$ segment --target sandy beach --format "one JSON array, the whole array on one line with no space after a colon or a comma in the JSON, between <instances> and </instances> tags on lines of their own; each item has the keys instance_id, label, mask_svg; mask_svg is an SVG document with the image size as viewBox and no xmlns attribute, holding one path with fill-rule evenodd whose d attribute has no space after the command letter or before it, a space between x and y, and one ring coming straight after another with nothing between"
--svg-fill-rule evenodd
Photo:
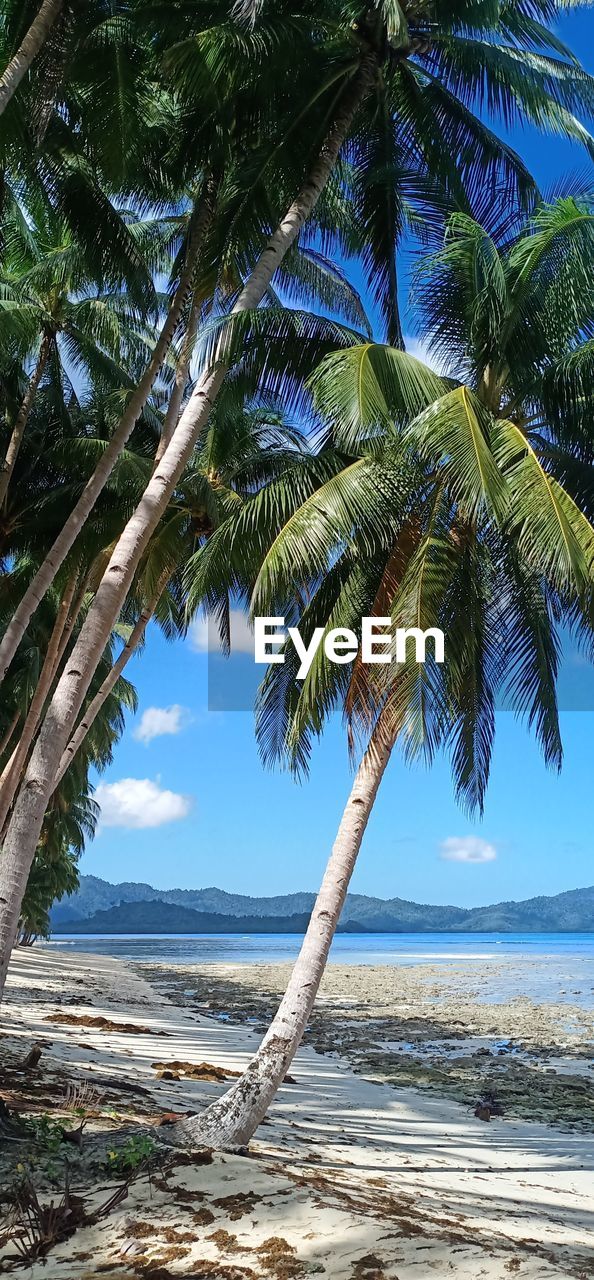
<instances>
[{"instance_id":1,"label":"sandy beach","mask_svg":"<svg viewBox=\"0 0 594 1280\"><path fill-rule=\"evenodd\" d=\"M380 1081L382 1072L348 1060L363 1052L369 1020L369 1048L375 1043L377 1017L398 1017L379 997L383 987L377 971L364 979L377 990L362 1009L356 974L347 1002L344 977L331 966L310 1037L315 1042L300 1049L291 1074L247 1155L172 1152L162 1141L168 1114L200 1109L246 1061L258 1042L258 1027L243 1020L251 1016L250 973L197 973L142 974L114 959L37 949L13 957L1 1052L4 1100L8 1107L72 1123L72 1093L85 1087L87 1116L82 1152L71 1149L71 1185L91 1207L104 1203L119 1183L108 1162L139 1125L155 1134L155 1157L131 1184L125 1199L106 1217L82 1228L24 1271L30 1277L151 1276L157 1278L206 1276L225 1280L322 1275L342 1280L420 1280L430 1275L503 1280L512 1273L534 1280L558 1276L589 1277L594 1264L594 1136L505 1114L482 1123L468 1105L428 1089L394 1087ZM2 1143L2 1190L6 1222L10 1222L9 1194L23 1157L22 1143ZM401 1031L410 1037L413 1018L419 1036L434 1031L432 1000L420 1018L412 996L419 976L409 971L406 998L413 1008ZM36 1174L41 1198L58 1200L61 1170L39 1161ZM586 1024L557 1048L581 1065L586 1051ZM260 1000L270 999L281 974L267 974L258 987ZM244 990L245 1004L230 1015L230 981ZM42 1047L38 1065L28 1072L22 1064L34 1041ZM9 1239L2 1248L2 1269L9 1270L15 1251ZM196 1007L204 995L201 984L212 986L209 1014ZM342 1044L356 1023L361 1029L354 1049ZM544 1015L534 1034L545 1041L550 1029ZM489 1008L493 1029L508 1015Z\"/></svg>"}]
</instances>

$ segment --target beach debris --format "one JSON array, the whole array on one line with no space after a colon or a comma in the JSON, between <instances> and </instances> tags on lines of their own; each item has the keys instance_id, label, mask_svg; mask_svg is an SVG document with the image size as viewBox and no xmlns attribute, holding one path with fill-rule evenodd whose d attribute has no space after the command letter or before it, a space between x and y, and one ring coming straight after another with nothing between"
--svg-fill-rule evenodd
<instances>
[{"instance_id":1,"label":"beach debris","mask_svg":"<svg viewBox=\"0 0 594 1280\"><path fill-rule=\"evenodd\" d=\"M22 1126L15 1117L3 1099L0 1097L0 1136L4 1139L11 1140L15 1140L22 1137Z\"/></svg>"},{"instance_id":2,"label":"beach debris","mask_svg":"<svg viewBox=\"0 0 594 1280\"><path fill-rule=\"evenodd\" d=\"M222 1228L220 1228L206 1237L208 1242L213 1244L220 1250L229 1253L240 1252L240 1246L238 1245L237 1236Z\"/></svg>"},{"instance_id":3,"label":"beach debris","mask_svg":"<svg viewBox=\"0 0 594 1280\"><path fill-rule=\"evenodd\" d=\"M352 1280L385 1280L384 1262L374 1254L368 1254L355 1261L353 1267L352 1276Z\"/></svg>"},{"instance_id":4,"label":"beach debris","mask_svg":"<svg viewBox=\"0 0 594 1280\"><path fill-rule=\"evenodd\" d=\"M270 1237L254 1250L258 1256L262 1270L267 1274L279 1280L288 1280L303 1275L304 1269L303 1263L295 1256L296 1250L287 1240L281 1237Z\"/></svg>"},{"instance_id":5,"label":"beach debris","mask_svg":"<svg viewBox=\"0 0 594 1280\"><path fill-rule=\"evenodd\" d=\"M171 1159L171 1167L175 1168L208 1165L213 1163L213 1153L212 1148L202 1147L204 1148L197 1148L191 1151L182 1151L176 1152L175 1156Z\"/></svg>"},{"instance_id":6,"label":"beach debris","mask_svg":"<svg viewBox=\"0 0 594 1280\"><path fill-rule=\"evenodd\" d=\"M503 1107L493 1092L485 1092L476 1105L474 1113L477 1118L488 1123L493 1117L501 1117L504 1113Z\"/></svg>"},{"instance_id":7,"label":"beach debris","mask_svg":"<svg viewBox=\"0 0 594 1280\"><path fill-rule=\"evenodd\" d=\"M213 1199L212 1203L214 1207L223 1210L230 1221L236 1221L252 1212L256 1205L260 1203L262 1198L252 1192L235 1192L237 1193Z\"/></svg>"},{"instance_id":8,"label":"beach debris","mask_svg":"<svg viewBox=\"0 0 594 1280\"><path fill-rule=\"evenodd\" d=\"M86 1112L96 1110L102 1099L102 1094L89 1081L81 1081L68 1084L65 1091L65 1109L81 1115Z\"/></svg>"},{"instance_id":9,"label":"beach debris","mask_svg":"<svg viewBox=\"0 0 594 1280\"><path fill-rule=\"evenodd\" d=\"M75 1129L62 1128L62 1141L74 1145L80 1150L82 1149L83 1141L83 1135L85 1124L85 1120L83 1117L79 1126Z\"/></svg>"},{"instance_id":10,"label":"beach debris","mask_svg":"<svg viewBox=\"0 0 594 1280\"><path fill-rule=\"evenodd\" d=\"M157 1119L156 1123L158 1127L173 1125L192 1114L188 1111L177 1112L173 1111L162 1112Z\"/></svg>"},{"instance_id":11,"label":"beach debris","mask_svg":"<svg viewBox=\"0 0 594 1280\"><path fill-rule=\"evenodd\" d=\"M37 1067L42 1054L43 1047L39 1042L34 1042L22 1063L22 1070L29 1071L34 1069Z\"/></svg>"},{"instance_id":12,"label":"beach debris","mask_svg":"<svg viewBox=\"0 0 594 1280\"><path fill-rule=\"evenodd\" d=\"M64 1190L59 1202L42 1203L30 1177L24 1178L19 1185L5 1231L0 1234L0 1248L13 1243L17 1254L5 1259L5 1266L17 1266L47 1257L52 1247L70 1238L80 1227L95 1224L110 1213L128 1196L129 1179L124 1182L98 1207L90 1209L83 1197L71 1193L69 1183L69 1169L65 1164L64 1175Z\"/></svg>"},{"instance_id":13,"label":"beach debris","mask_svg":"<svg viewBox=\"0 0 594 1280\"><path fill-rule=\"evenodd\" d=\"M155 1062L151 1064L159 1079L168 1080L178 1080L183 1078L215 1083L224 1082L228 1079L239 1077L241 1073L227 1068L223 1068L207 1062L193 1063L185 1061L175 1060L170 1062Z\"/></svg>"},{"instance_id":14,"label":"beach debris","mask_svg":"<svg viewBox=\"0 0 594 1280\"><path fill-rule=\"evenodd\" d=\"M105 1031L129 1034L160 1036L166 1036L167 1032L138 1024L113 1021L101 1015L92 1016L88 1015L80 1015L58 1012L46 1016L45 1021L55 1023L83 1026L100 1029Z\"/></svg>"}]
</instances>

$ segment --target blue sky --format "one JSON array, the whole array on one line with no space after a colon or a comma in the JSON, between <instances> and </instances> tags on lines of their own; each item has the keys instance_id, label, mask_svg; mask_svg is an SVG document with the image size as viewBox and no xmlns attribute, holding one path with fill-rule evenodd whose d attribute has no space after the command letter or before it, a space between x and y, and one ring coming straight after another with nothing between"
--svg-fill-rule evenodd
<instances>
[{"instance_id":1,"label":"blue sky","mask_svg":"<svg viewBox=\"0 0 594 1280\"><path fill-rule=\"evenodd\" d=\"M98 793L104 809L100 831L82 859L81 870L112 880L143 880L160 887L214 885L233 891L262 895L317 888L351 781L344 734L339 723L332 723L314 755L309 781L298 785L282 772L265 772L259 760L249 711L208 712L207 653L199 651L200 639L168 643L152 626L143 655L131 663L127 671L139 692L139 714L129 720L110 769L103 775ZM594 882L591 784L594 711L565 712L562 718L566 762L560 777L545 770L534 742L509 713L500 713L492 776L483 822L470 822L454 801L447 762L439 759L432 769L406 766L396 754L391 762L370 822L351 888L359 892L428 902L473 905L584 886ZM587 171L584 153L562 141L528 130L508 135L543 185L571 170ZM594 16L575 12L562 21L561 33L594 72ZM570 653L564 676L564 706L575 706L586 680L594 708L594 680ZM251 657L239 652L225 672L244 681L251 668Z\"/></svg>"}]
</instances>

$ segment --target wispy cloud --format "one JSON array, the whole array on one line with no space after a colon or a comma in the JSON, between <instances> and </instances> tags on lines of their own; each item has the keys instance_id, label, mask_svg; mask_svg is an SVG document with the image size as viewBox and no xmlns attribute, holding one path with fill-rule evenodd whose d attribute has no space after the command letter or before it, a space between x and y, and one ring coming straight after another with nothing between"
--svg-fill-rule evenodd
<instances>
[{"instance_id":1,"label":"wispy cloud","mask_svg":"<svg viewBox=\"0 0 594 1280\"><path fill-rule=\"evenodd\" d=\"M240 609L231 609L230 617L231 652L254 654L254 640L253 631L246 613ZM206 617L199 616L191 623L188 634L191 647L197 652L215 652L220 649L215 623L210 623Z\"/></svg>"},{"instance_id":2,"label":"wispy cloud","mask_svg":"<svg viewBox=\"0 0 594 1280\"><path fill-rule=\"evenodd\" d=\"M470 836L461 837L453 836L443 840L440 847L440 857L445 860L463 863L481 864L494 861L498 855L494 845L478 837Z\"/></svg>"},{"instance_id":3,"label":"wispy cloud","mask_svg":"<svg viewBox=\"0 0 594 1280\"><path fill-rule=\"evenodd\" d=\"M99 783L94 797L100 807L100 827L121 827L131 829L141 829L154 828L186 817L192 806L192 798L160 787L158 780L126 778L114 783Z\"/></svg>"},{"instance_id":4,"label":"wispy cloud","mask_svg":"<svg viewBox=\"0 0 594 1280\"><path fill-rule=\"evenodd\" d=\"M187 709L177 703L167 708L149 707L143 713L138 724L133 731L133 737L142 743L147 744L158 736L178 734L188 722L189 716Z\"/></svg>"}]
</instances>

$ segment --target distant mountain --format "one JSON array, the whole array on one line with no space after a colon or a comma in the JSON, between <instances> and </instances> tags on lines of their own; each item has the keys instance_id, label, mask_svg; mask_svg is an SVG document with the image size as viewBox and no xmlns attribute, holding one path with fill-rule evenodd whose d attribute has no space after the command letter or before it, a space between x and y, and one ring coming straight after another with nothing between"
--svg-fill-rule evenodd
<instances>
[{"instance_id":1,"label":"distant mountain","mask_svg":"<svg viewBox=\"0 0 594 1280\"><path fill-rule=\"evenodd\" d=\"M216 888L158 890L147 884L128 882L115 885L94 876L82 876L79 891L55 906L51 912L54 931L83 933L102 932L300 932L304 929L315 899L315 894L306 892L260 898L231 894ZM594 887L565 892L551 897L541 896L521 902L507 902L473 909L418 904L397 898L386 900L354 894L348 895L341 919L341 930L374 932L594 932ZM146 904L145 927L133 922L141 919L140 904ZM179 908L175 915L167 908Z\"/></svg>"},{"instance_id":2,"label":"distant mountain","mask_svg":"<svg viewBox=\"0 0 594 1280\"><path fill-rule=\"evenodd\" d=\"M475 909L470 912L464 928L477 932L594 932L594 885L586 888L568 891L552 896L538 896L518 903L511 901Z\"/></svg>"},{"instance_id":3,"label":"distant mountain","mask_svg":"<svg viewBox=\"0 0 594 1280\"><path fill-rule=\"evenodd\" d=\"M295 914L289 917L243 917L202 912L157 900L148 900L140 902L129 902L97 912L91 918L55 926L54 933L84 934L189 933L199 934L230 933L242 934L258 932L271 933L304 933L309 920L309 914Z\"/></svg>"}]
</instances>

